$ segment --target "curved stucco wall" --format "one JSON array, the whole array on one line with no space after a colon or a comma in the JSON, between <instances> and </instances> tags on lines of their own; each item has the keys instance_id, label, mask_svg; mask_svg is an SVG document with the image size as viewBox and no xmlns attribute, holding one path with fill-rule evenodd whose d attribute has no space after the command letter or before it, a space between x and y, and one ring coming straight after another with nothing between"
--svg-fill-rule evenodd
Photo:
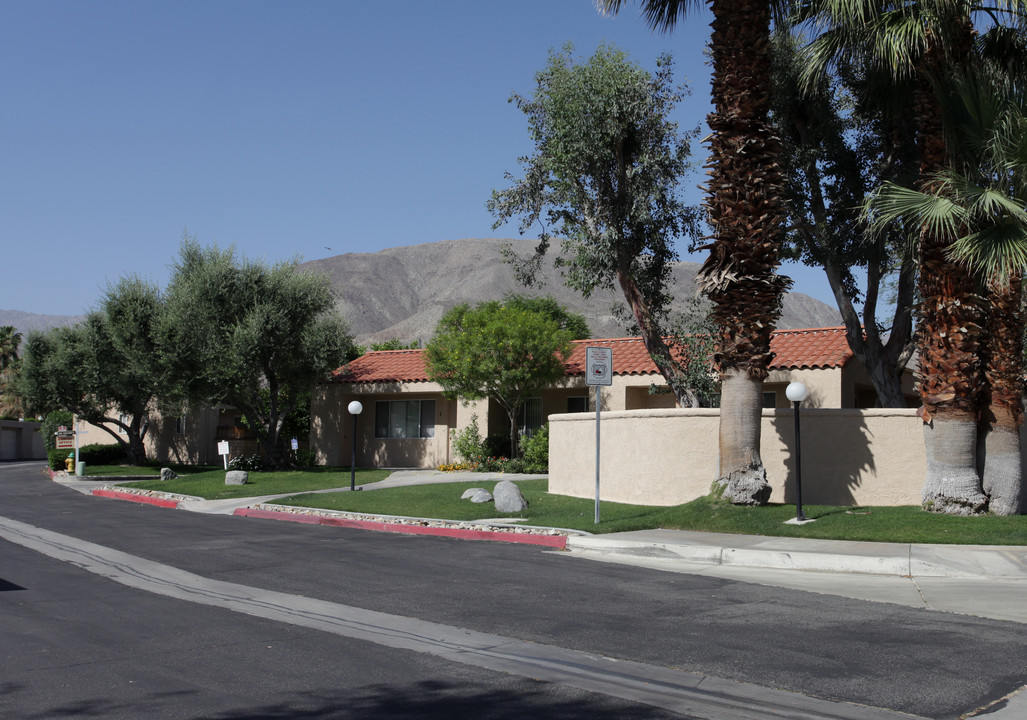
<instances>
[{"instance_id":1,"label":"curved stucco wall","mask_svg":"<svg viewBox=\"0 0 1027 720\"><path fill-rule=\"evenodd\" d=\"M914 409L810 409L801 411L802 487L803 503L835 505L919 505L926 468L921 423ZM602 500L649 505L677 505L707 494L717 471L719 411L715 409L666 409L602 413L601 420L600 488ZM595 414L550 415L550 492L578 497L593 497L595 484ZM794 415L792 410L763 410L761 454L773 490L771 502L794 502Z\"/></svg>"}]
</instances>

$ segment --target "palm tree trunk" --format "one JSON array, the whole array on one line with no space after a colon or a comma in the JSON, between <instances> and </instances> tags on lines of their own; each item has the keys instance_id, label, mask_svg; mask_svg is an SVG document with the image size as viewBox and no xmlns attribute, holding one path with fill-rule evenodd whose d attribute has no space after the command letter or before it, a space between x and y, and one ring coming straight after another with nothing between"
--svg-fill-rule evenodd
<instances>
[{"instance_id":1,"label":"palm tree trunk","mask_svg":"<svg viewBox=\"0 0 1027 720\"><path fill-rule=\"evenodd\" d=\"M768 120L772 84L770 72L770 9L766 0L716 0L710 4L714 16L710 50L713 58L712 93L715 110L707 117L711 131L707 210L714 234L709 256L699 272L699 282L713 304L712 320L719 329L714 359L723 379L720 427L720 463L713 489L737 504L763 504L769 499L770 490L759 452L762 388L771 357L770 336L780 312L782 294L791 281L775 273L783 233L782 182L777 161L780 144L772 132Z\"/></svg>"},{"instance_id":2,"label":"palm tree trunk","mask_svg":"<svg viewBox=\"0 0 1027 720\"><path fill-rule=\"evenodd\" d=\"M734 370L723 373L722 398L720 413L719 440L719 461L718 478L714 481L713 493L737 504L767 504L771 491L760 454L763 382L740 370ZM750 410L754 405L761 409L756 414Z\"/></svg>"},{"instance_id":3,"label":"palm tree trunk","mask_svg":"<svg viewBox=\"0 0 1027 720\"><path fill-rule=\"evenodd\" d=\"M1020 442L1020 430L1023 420L1022 402L1024 390L1020 335L1024 318L1021 303L1021 277L1012 277L1007 287L993 286L989 292L990 306L982 356L988 388L981 419L978 465L981 473L982 489L989 499L989 511L1000 515L1020 514L1023 510L1023 485Z\"/></svg>"},{"instance_id":4,"label":"palm tree trunk","mask_svg":"<svg viewBox=\"0 0 1027 720\"><path fill-rule=\"evenodd\" d=\"M920 238L920 388L927 468L923 493L923 509L957 515L978 514L987 503L977 471L976 447L978 399L983 383L979 355L983 319L982 304L973 279L965 266L952 262L948 256L949 241L924 229ZM918 84L916 106L921 159L919 188L930 192L933 174L945 167L946 159L945 137L941 123L941 108L930 82L930 76L940 77L946 61L942 59L942 49L935 44L928 47ZM964 32L972 33L972 26L966 25Z\"/></svg>"}]
</instances>

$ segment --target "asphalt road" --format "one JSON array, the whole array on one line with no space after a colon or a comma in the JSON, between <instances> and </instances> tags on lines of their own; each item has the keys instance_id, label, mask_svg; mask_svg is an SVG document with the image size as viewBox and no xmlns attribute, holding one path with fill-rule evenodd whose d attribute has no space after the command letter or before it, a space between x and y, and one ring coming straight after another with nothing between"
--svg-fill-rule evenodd
<instances>
[{"instance_id":1,"label":"asphalt road","mask_svg":"<svg viewBox=\"0 0 1027 720\"><path fill-rule=\"evenodd\" d=\"M0 548L0 717L25 717L312 718L429 717L524 718L536 713L555 718L648 718L683 717L656 706L579 688L555 675L543 683L513 666L505 671L470 660L407 649L198 602L208 580L227 588L259 588L297 608L367 609L382 614L377 627L406 623L437 624L456 642L461 634L482 633L564 653L564 664L591 668L604 657L653 673L692 673L746 684L756 708L777 689L828 700L887 708L930 718L954 718L997 700L1027 682L1027 644L1021 625L710 578L580 560L529 546L386 534L174 511L84 496L48 481L39 463L0 465L0 517L130 555L113 559L110 568L134 568L138 561L191 574L182 581L197 600L175 599L125 585L4 539Z\"/></svg>"}]
</instances>

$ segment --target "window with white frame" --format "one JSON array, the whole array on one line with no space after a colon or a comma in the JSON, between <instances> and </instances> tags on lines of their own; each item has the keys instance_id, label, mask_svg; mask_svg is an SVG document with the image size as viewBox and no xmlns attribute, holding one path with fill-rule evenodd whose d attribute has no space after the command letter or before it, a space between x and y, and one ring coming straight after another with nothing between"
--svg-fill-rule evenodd
<instances>
[{"instance_id":1,"label":"window with white frame","mask_svg":"<svg viewBox=\"0 0 1027 720\"><path fill-rule=\"evenodd\" d=\"M120 413L118 418L118 422L126 426L130 424L131 418L126 414ZM119 424L118 429L118 434L127 434L127 430Z\"/></svg>"},{"instance_id":2,"label":"window with white frame","mask_svg":"<svg viewBox=\"0 0 1027 720\"><path fill-rule=\"evenodd\" d=\"M183 414L183 416L179 416L176 420L176 429L175 431L177 435L184 435L186 431L186 418Z\"/></svg>"},{"instance_id":3,"label":"window with white frame","mask_svg":"<svg viewBox=\"0 0 1027 720\"><path fill-rule=\"evenodd\" d=\"M381 439L433 438L435 434L435 400L396 400L392 401L379 401L375 403L375 437Z\"/></svg>"}]
</instances>

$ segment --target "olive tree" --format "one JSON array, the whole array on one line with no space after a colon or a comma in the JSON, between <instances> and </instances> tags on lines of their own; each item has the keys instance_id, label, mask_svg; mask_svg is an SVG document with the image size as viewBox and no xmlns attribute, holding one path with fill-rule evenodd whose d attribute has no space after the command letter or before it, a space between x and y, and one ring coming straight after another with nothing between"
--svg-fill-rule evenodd
<instances>
[{"instance_id":1,"label":"olive tree","mask_svg":"<svg viewBox=\"0 0 1027 720\"><path fill-rule=\"evenodd\" d=\"M184 240L167 292L167 315L161 331L161 351L168 368L168 384L181 400L237 407L263 446L266 466L278 467L289 458L280 445L282 427L315 383L353 354L353 342L345 323L335 310L330 283L325 276L298 272L296 261L267 264L237 258L233 249L201 248L193 238Z\"/></svg>"}]
</instances>

